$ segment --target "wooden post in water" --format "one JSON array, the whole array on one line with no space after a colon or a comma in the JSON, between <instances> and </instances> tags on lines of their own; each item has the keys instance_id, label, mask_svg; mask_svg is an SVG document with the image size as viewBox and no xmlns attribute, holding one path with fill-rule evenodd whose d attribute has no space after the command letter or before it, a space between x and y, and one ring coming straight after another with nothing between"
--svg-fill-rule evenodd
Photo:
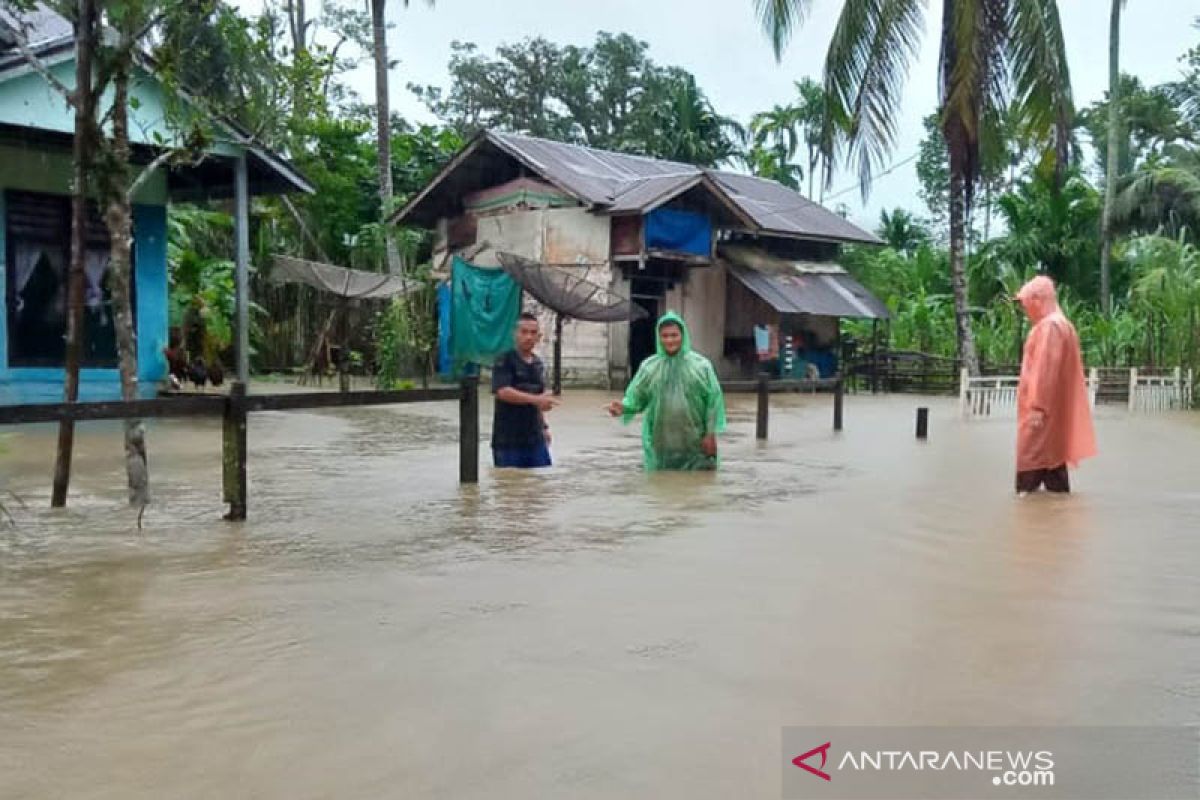
<instances>
[{"instance_id":1,"label":"wooden post in water","mask_svg":"<svg viewBox=\"0 0 1200 800\"><path fill-rule=\"evenodd\" d=\"M756 439L762 441L768 440L769 391L768 376L760 375L758 380L757 393Z\"/></svg>"},{"instance_id":2,"label":"wooden post in water","mask_svg":"<svg viewBox=\"0 0 1200 800\"><path fill-rule=\"evenodd\" d=\"M923 440L928 439L928 423L929 409L926 407L918 407L916 418L916 438Z\"/></svg>"},{"instance_id":3,"label":"wooden post in water","mask_svg":"<svg viewBox=\"0 0 1200 800\"><path fill-rule=\"evenodd\" d=\"M842 377L838 375L835 382L834 393L833 427L834 431L841 431L843 428L843 411L844 385Z\"/></svg>"},{"instance_id":4,"label":"wooden post in water","mask_svg":"<svg viewBox=\"0 0 1200 800\"><path fill-rule=\"evenodd\" d=\"M460 483L478 483L479 455L479 417L478 384L479 380L477 375L468 375L462 379L460 403Z\"/></svg>"},{"instance_id":5,"label":"wooden post in water","mask_svg":"<svg viewBox=\"0 0 1200 800\"><path fill-rule=\"evenodd\" d=\"M234 381L231 386L230 394L226 401L223 419L223 500L230 505L225 519L231 521L244 521L247 514L247 436L246 385L240 381Z\"/></svg>"},{"instance_id":6,"label":"wooden post in water","mask_svg":"<svg viewBox=\"0 0 1200 800\"><path fill-rule=\"evenodd\" d=\"M552 393L556 396L561 395L562 387L561 375L562 361L562 343L564 319L564 315L560 313L556 313L555 320L555 334L553 354L553 370Z\"/></svg>"}]
</instances>

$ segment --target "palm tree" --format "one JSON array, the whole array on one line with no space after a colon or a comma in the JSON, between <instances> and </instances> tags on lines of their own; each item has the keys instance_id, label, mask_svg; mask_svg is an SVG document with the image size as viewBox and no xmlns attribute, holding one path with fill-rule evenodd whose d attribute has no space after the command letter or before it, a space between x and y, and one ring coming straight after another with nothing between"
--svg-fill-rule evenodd
<instances>
[{"instance_id":1,"label":"palm tree","mask_svg":"<svg viewBox=\"0 0 1200 800\"><path fill-rule=\"evenodd\" d=\"M1120 14L1126 0L1112 0L1110 17L1108 114L1107 145L1107 161L1105 173L1105 192L1101 223L1100 273L1101 308L1106 315L1111 311L1110 264L1112 240L1112 216L1118 176L1118 167L1121 113L1119 92L1120 86L1119 53Z\"/></svg>"},{"instance_id":2,"label":"palm tree","mask_svg":"<svg viewBox=\"0 0 1200 800\"><path fill-rule=\"evenodd\" d=\"M821 85L809 78L794 83L800 100L794 107L802 132L808 158L807 169L809 183L808 196L810 200L814 199L814 182L822 151L822 137L826 124L826 105L824 91Z\"/></svg>"},{"instance_id":3,"label":"palm tree","mask_svg":"<svg viewBox=\"0 0 1200 800\"><path fill-rule=\"evenodd\" d=\"M391 134L389 94L389 72L391 65L387 55L385 0L369 0L373 37L373 57L375 72L376 110L376 131L378 155L378 177L381 206L381 219L385 220L390 212L394 195L391 161ZM386 255L388 271L393 274L401 272L401 260L390 226L385 224ZM408 8L410 0L402 0L404 8ZM435 0L426 0L431 7Z\"/></svg>"},{"instance_id":4,"label":"palm tree","mask_svg":"<svg viewBox=\"0 0 1200 800\"><path fill-rule=\"evenodd\" d=\"M773 148L754 144L750 148L740 155L739 159L752 174L775 181L798 192L804 174L801 166L783 158L779 152Z\"/></svg>"},{"instance_id":5,"label":"palm tree","mask_svg":"<svg viewBox=\"0 0 1200 800\"><path fill-rule=\"evenodd\" d=\"M650 113L654 130L650 140L653 152L649 154L660 158L708 167L715 167L736 157L745 138L745 131L732 119L718 114L691 74L671 71L665 78L663 93L664 101Z\"/></svg>"},{"instance_id":6,"label":"palm tree","mask_svg":"<svg viewBox=\"0 0 1200 800\"><path fill-rule=\"evenodd\" d=\"M931 237L924 224L908 211L902 208L896 208L892 211L882 210L877 234L889 247L906 256L913 256L921 247L930 243Z\"/></svg>"},{"instance_id":7,"label":"palm tree","mask_svg":"<svg viewBox=\"0 0 1200 800\"><path fill-rule=\"evenodd\" d=\"M751 147L743 159L756 175L776 180L790 188L797 189L804 173L802 167L792 162L799 145L799 115L797 107L776 105L770 111L760 112L753 117L750 124Z\"/></svg>"},{"instance_id":8,"label":"palm tree","mask_svg":"<svg viewBox=\"0 0 1200 800\"><path fill-rule=\"evenodd\" d=\"M1176 144L1166 146L1161 156L1152 160L1124 179L1119 192L1114 201L1112 225L1123 232L1153 233L1160 230L1172 235L1190 232L1193 241L1200 240L1200 149Z\"/></svg>"},{"instance_id":9,"label":"palm tree","mask_svg":"<svg viewBox=\"0 0 1200 800\"><path fill-rule=\"evenodd\" d=\"M1065 170L1073 110L1067 64L1056 0L948 0L943 5L940 41L940 122L947 145L950 174L950 258L959 357L971 372L979 371L969 315L965 259L966 219L981 172L983 150L994 140L1010 95L1027 136L1052 143L1057 162ZM823 82L827 112L822 139L826 184L830 180L835 145L845 144L847 159L856 160L862 191L868 193L872 173L886 161L893 147L907 69L919 50L927 4L921 0L845 0L826 58ZM813 0L753 0L777 58L810 9Z\"/></svg>"}]
</instances>

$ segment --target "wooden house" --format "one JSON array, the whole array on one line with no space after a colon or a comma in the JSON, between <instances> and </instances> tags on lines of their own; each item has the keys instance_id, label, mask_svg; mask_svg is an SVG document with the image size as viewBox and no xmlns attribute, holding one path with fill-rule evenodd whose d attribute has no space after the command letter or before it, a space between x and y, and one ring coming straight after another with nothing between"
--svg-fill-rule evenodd
<instances>
[{"instance_id":1,"label":"wooden house","mask_svg":"<svg viewBox=\"0 0 1200 800\"><path fill-rule=\"evenodd\" d=\"M884 318L887 309L836 263L842 244L878 244L877 238L777 182L746 175L487 130L472 139L424 189L394 215L393 222L435 229L434 264L448 264L455 254L476 266L498 266L497 253L506 252L565 269L586 271L587 277L646 309L648 319L617 323L574 322L565 326L562 348L565 379L576 384L620 386L655 348L654 320L668 309L678 311L688 323L696 349L710 357L724 376L744 375L756 369L755 327L770 328L811 352L836 352L839 318Z\"/></svg>"},{"instance_id":2,"label":"wooden house","mask_svg":"<svg viewBox=\"0 0 1200 800\"><path fill-rule=\"evenodd\" d=\"M67 266L70 260L70 184L72 172L73 110L15 46L21 40L64 86L74 87L74 35L70 22L41 6L31 13L17 14L0 8L0 265L0 294L0 403L61 401L64 376ZM152 393L166 376L164 349L168 343L167 205L172 201L235 197L240 174L245 190L235 204L236 218L247 225L249 195L313 190L306 180L284 159L255 143L246 133L227 121L214 121L217 134L206 158L196 165L160 169L145 182L134 199L133 289L139 378L142 392ZM107 284L108 232L96 213L89 226L86 262L85 327L80 399L110 399L120 396L115 339ZM167 121L168 91L156 77L147 59L141 59L131 89L130 130L136 164L148 164L178 137Z\"/></svg>"}]
</instances>

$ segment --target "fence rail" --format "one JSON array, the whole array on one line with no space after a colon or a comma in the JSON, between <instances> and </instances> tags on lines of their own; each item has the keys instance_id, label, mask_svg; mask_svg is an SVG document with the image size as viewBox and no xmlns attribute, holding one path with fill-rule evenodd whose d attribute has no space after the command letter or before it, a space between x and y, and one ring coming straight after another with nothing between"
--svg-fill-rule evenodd
<instances>
[{"instance_id":1,"label":"fence rail","mask_svg":"<svg viewBox=\"0 0 1200 800\"><path fill-rule=\"evenodd\" d=\"M468 377L459 387L395 391L317 392L247 395L244 383L233 382L229 396L213 395L170 397L130 401L39 404L0 406L0 425L52 422L194 417L222 417L222 481L224 501L230 505L226 520L245 520L247 512L247 415L252 412L451 401L458 401L460 408L459 448L460 452L459 479L461 483L476 483L478 479L479 423L477 378Z\"/></svg>"},{"instance_id":2,"label":"fence rail","mask_svg":"<svg viewBox=\"0 0 1200 800\"><path fill-rule=\"evenodd\" d=\"M960 404L962 416L966 419L986 417L1016 417L1019 380L1019 376L1012 375L996 376L972 376L965 367L960 373ZM1089 403L1094 409L1100 382L1098 369L1092 368L1086 378Z\"/></svg>"},{"instance_id":3,"label":"fence rail","mask_svg":"<svg viewBox=\"0 0 1200 800\"><path fill-rule=\"evenodd\" d=\"M1178 367L1170 371L1148 374L1138 369L1123 370L1092 368L1087 375L1087 386L1090 405L1094 408L1098 400L1111 400L1115 397L1125 398L1129 413L1151 413L1192 408L1193 398L1193 372ZM1019 377L1013 375L1001 376L970 376L964 368L960 374L960 403L962 415L965 419L1014 416L1016 411ZM1117 385L1120 374L1124 376L1123 386Z\"/></svg>"},{"instance_id":4,"label":"fence rail","mask_svg":"<svg viewBox=\"0 0 1200 800\"><path fill-rule=\"evenodd\" d=\"M1128 408L1130 412L1159 412L1191 408L1192 404L1193 373L1190 368L1185 374L1181 368L1176 367L1170 374L1149 375L1142 373L1137 369L1130 370Z\"/></svg>"},{"instance_id":5,"label":"fence rail","mask_svg":"<svg viewBox=\"0 0 1200 800\"><path fill-rule=\"evenodd\" d=\"M247 444L248 416L250 412L459 401L459 481L465 484L478 483L480 431L478 377L464 378L459 387L392 391L311 392L248 395L244 384L234 381L229 395L190 395L131 401L36 404L0 406L0 426L46 422L195 417L218 417L222 419L222 500L230 505L226 520L246 520L248 497L248 449ZM756 438L768 439L769 395L789 392L832 391L833 430L843 430L844 383L840 376L831 379L734 381L721 384L724 392L757 394Z\"/></svg>"}]
</instances>

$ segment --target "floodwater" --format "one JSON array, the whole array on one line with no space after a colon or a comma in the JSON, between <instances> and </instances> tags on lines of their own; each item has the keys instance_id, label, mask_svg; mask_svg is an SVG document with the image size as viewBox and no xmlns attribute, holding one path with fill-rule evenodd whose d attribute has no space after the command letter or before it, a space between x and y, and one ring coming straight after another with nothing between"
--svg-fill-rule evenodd
<instances>
[{"instance_id":1,"label":"floodwater","mask_svg":"<svg viewBox=\"0 0 1200 800\"><path fill-rule=\"evenodd\" d=\"M557 467L543 474L498 474L484 466L479 487L458 487L454 404L253 415L250 422L250 522L221 522L218 422L158 422L149 430L155 501L141 522L124 505L117 425L84 426L69 511L46 509L54 431L34 427L4 436L0 475L15 525L0 525L0 798L672 798L779 797L781 727L789 725L990 725L1195 724L1200 707L1200 415L1127 416L1120 408L1099 411L1100 457L1073 474L1073 497L1012 497L1012 422L959 422L953 401L848 396L845 432L834 435L828 397L773 397L770 443L753 439L753 397L734 398L720 475L642 475L637 433L602 416L603 393L573 393L553 415ZM912 417L917 404L932 405L930 440L915 442Z\"/></svg>"}]
</instances>

